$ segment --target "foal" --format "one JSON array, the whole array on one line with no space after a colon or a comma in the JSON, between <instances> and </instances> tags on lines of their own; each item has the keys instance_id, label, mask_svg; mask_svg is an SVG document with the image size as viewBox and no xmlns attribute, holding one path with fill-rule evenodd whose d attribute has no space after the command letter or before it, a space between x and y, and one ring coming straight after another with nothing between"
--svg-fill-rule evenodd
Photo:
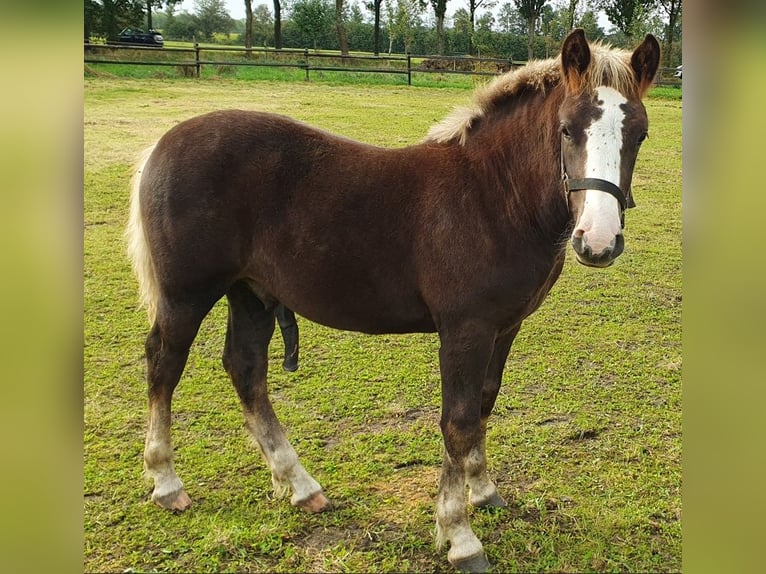
<instances>
[{"instance_id":1,"label":"foal","mask_svg":"<svg viewBox=\"0 0 766 574\"><path fill-rule=\"evenodd\" d=\"M482 545L469 525L466 501L479 506L506 505L487 471L485 440L488 419L497 396L506 359L523 320L538 308L563 269L565 237L569 236L579 262L596 267L608 267L623 250L622 217L631 200L631 178L639 148L649 125L642 102L659 64L659 45L651 35L632 53L589 44L579 29L565 39L559 59L536 62L500 77L477 93L473 104L433 128L422 143L400 149L383 149L338 137L281 116L245 111L214 112L179 124L162 137L143 162L134 179L129 228L129 249L152 324L146 343L148 372L149 422L144 455L145 467L156 483L151 498L163 508L182 511L192 503L174 469L170 436L171 400L201 322L220 297L228 298L228 322L223 363L240 397L247 428L263 452L277 492L292 491L292 504L314 513L331 506L319 483L303 469L274 412L266 390L268 351L278 301L315 323L369 333L439 332L442 394L441 428L445 449L436 508L437 541L449 543L448 561L460 570L483 571L489 567Z\"/></svg>"}]
</instances>

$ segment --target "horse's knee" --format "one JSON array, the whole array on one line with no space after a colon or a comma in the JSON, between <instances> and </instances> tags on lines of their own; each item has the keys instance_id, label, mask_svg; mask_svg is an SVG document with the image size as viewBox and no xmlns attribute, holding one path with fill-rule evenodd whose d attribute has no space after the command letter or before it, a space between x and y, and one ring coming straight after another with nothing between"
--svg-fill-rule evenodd
<instances>
[{"instance_id":1,"label":"horse's knee","mask_svg":"<svg viewBox=\"0 0 766 574\"><path fill-rule=\"evenodd\" d=\"M464 460L475 446L481 441L482 435L482 431L480 418L478 417L462 417L442 418L441 427L445 448L453 459Z\"/></svg>"}]
</instances>

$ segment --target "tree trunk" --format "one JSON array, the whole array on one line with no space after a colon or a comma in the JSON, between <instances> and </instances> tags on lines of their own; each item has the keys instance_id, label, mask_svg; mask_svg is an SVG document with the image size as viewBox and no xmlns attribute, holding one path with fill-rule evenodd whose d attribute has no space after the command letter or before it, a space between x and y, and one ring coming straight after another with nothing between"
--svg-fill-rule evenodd
<instances>
[{"instance_id":1,"label":"tree trunk","mask_svg":"<svg viewBox=\"0 0 766 574\"><path fill-rule=\"evenodd\" d=\"M347 37L343 15L343 0L336 0L336 26L338 34L340 50L343 56L348 56L349 50Z\"/></svg>"},{"instance_id":2,"label":"tree trunk","mask_svg":"<svg viewBox=\"0 0 766 574\"><path fill-rule=\"evenodd\" d=\"M438 13L436 19L437 41L437 55L444 55L445 47L445 41L444 22L445 16L443 12L440 16Z\"/></svg>"},{"instance_id":3,"label":"tree trunk","mask_svg":"<svg viewBox=\"0 0 766 574\"><path fill-rule=\"evenodd\" d=\"M475 55L474 38L475 27L474 25L475 13L476 7L474 2L471 2L469 6L469 55L473 56Z\"/></svg>"},{"instance_id":4,"label":"tree trunk","mask_svg":"<svg viewBox=\"0 0 766 574\"><path fill-rule=\"evenodd\" d=\"M281 11L280 0L273 0L274 10L274 29L275 49L282 49L281 26Z\"/></svg>"},{"instance_id":5,"label":"tree trunk","mask_svg":"<svg viewBox=\"0 0 766 574\"><path fill-rule=\"evenodd\" d=\"M253 19L252 4L252 0L244 0L246 12L245 35L245 47L248 51L252 48L253 44Z\"/></svg>"},{"instance_id":6,"label":"tree trunk","mask_svg":"<svg viewBox=\"0 0 766 574\"><path fill-rule=\"evenodd\" d=\"M147 12L147 31L151 30L153 28L152 13L152 4L153 4L152 0L146 0Z\"/></svg>"},{"instance_id":7,"label":"tree trunk","mask_svg":"<svg viewBox=\"0 0 766 574\"><path fill-rule=\"evenodd\" d=\"M380 11L382 0L373 0L374 12L374 55L378 56L380 52Z\"/></svg>"},{"instance_id":8,"label":"tree trunk","mask_svg":"<svg viewBox=\"0 0 766 574\"><path fill-rule=\"evenodd\" d=\"M534 46L535 30L535 26L536 18L527 18L528 36L528 61L534 60Z\"/></svg>"},{"instance_id":9,"label":"tree trunk","mask_svg":"<svg viewBox=\"0 0 766 574\"><path fill-rule=\"evenodd\" d=\"M681 0L672 0L669 4L661 3L668 16L668 24L666 28L665 46L663 52L664 67L672 67L672 56L673 36L679 15Z\"/></svg>"},{"instance_id":10,"label":"tree trunk","mask_svg":"<svg viewBox=\"0 0 766 574\"><path fill-rule=\"evenodd\" d=\"M574 29L575 12L578 4L579 0L569 0L568 25L568 32Z\"/></svg>"}]
</instances>

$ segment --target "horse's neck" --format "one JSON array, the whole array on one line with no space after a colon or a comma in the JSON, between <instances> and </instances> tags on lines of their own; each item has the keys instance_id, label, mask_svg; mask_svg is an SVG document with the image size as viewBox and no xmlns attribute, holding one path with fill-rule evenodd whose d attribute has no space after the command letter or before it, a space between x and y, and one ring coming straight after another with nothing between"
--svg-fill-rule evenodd
<instances>
[{"instance_id":1,"label":"horse's neck","mask_svg":"<svg viewBox=\"0 0 766 574\"><path fill-rule=\"evenodd\" d=\"M487 118L482 128L467 145L467 150L489 193L496 195L496 201L501 202L511 223L522 231L540 236L547 240L558 244L567 231L570 221L565 195L561 184L560 161L560 137L558 128L557 101L553 94L546 98L541 96L515 108L504 111L501 118Z\"/></svg>"}]
</instances>

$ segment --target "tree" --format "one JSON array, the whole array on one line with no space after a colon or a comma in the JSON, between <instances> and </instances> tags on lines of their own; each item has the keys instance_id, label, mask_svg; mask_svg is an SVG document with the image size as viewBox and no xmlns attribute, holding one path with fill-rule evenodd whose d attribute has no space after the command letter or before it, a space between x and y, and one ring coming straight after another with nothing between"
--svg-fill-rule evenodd
<instances>
[{"instance_id":1,"label":"tree","mask_svg":"<svg viewBox=\"0 0 766 574\"><path fill-rule=\"evenodd\" d=\"M410 53L414 37L414 32L416 27L419 23L422 10L422 6L418 0L396 0L396 6L393 6L393 0L388 0L386 4L387 10L387 24L389 39L389 54L391 54L393 43L396 39L401 39L403 43L405 53Z\"/></svg>"},{"instance_id":2,"label":"tree","mask_svg":"<svg viewBox=\"0 0 766 574\"><path fill-rule=\"evenodd\" d=\"M102 9L102 6L94 0L85 0L84 5L84 39L87 43L100 27L100 21Z\"/></svg>"},{"instance_id":3,"label":"tree","mask_svg":"<svg viewBox=\"0 0 766 574\"><path fill-rule=\"evenodd\" d=\"M326 34L327 30L332 27L332 21L333 19L332 10L325 0L298 0L292 10L292 21L298 29L313 45L315 51L317 50L319 39Z\"/></svg>"},{"instance_id":4,"label":"tree","mask_svg":"<svg viewBox=\"0 0 766 574\"><path fill-rule=\"evenodd\" d=\"M493 50L493 39L494 35L493 28L495 24L495 19L491 12L484 12L476 21L472 42L479 56L483 55L488 56Z\"/></svg>"},{"instance_id":5,"label":"tree","mask_svg":"<svg viewBox=\"0 0 766 574\"><path fill-rule=\"evenodd\" d=\"M653 7L655 0L600 0L598 6L604 11L611 23L615 25L619 31L623 33L628 43L632 44L644 17Z\"/></svg>"},{"instance_id":6,"label":"tree","mask_svg":"<svg viewBox=\"0 0 766 574\"><path fill-rule=\"evenodd\" d=\"M586 10L575 22L576 26L584 29L587 38L593 40L602 39L604 36L604 31L598 24L598 18L593 10Z\"/></svg>"},{"instance_id":7,"label":"tree","mask_svg":"<svg viewBox=\"0 0 766 574\"><path fill-rule=\"evenodd\" d=\"M268 46L270 40L273 36L274 19L268 7L263 4L258 4L253 11L253 41L255 45Z\"/></svg>"},{"instance_id":8,"label":"tree","mask_svg":"<svg viewBox=\"0 0 766 574\"><path fill-rule=\"evenodd\" d=\"M658 0L660 6L666 14L668 18L666 29L665 28L663 54L664 64L667 68L672 66L672 52L673 42L679 26L682 9L682 0Z\"/></svg>"},{"instance_id":9,"label":"tree","mask_svg":"<svg viewBox=\"0 0 766 574\"><path fill-rule=\"evenodd\" d=\"M244 0L246 14L245 31L245 48L249 50L253 45L253 19L252 0Z\"/></svg>"},{"instance_id":10,"label":"tree","mask_svg":"<svg viewBox=\"0 0 766 574\"><path fill-rule=\"evenodd\" d=\"M498 17L497 21L500 32L507 34L521 35L526 33L526 23L518 11L511 2L506 2L501 7L498 13Z\"/></svg>"},{"instance_id":11,"label":"tree","mask_svg":"<svg viewBox=\"0 0 766 574\"><path fill-rule=\"evenodd\" d=\"M335 0L335 20L341 54L347 56L349 52L348 43L344 20L345 18L343 0Z\"/></svg>"},{"instance_id":12,"label":"tree","mask_svg":"<svg viewBox=\"0 0 766 574\"><path fill-rule=\"evenodd\" d=\"M433 7L436 20L437 44L437 55L444 55L445 43L445 37L444 24L447 4L448 0L429 0L432 7Z\"/></svg>"},{"instance_id":13,"label":"tree","mask_svg":"<svg viewBox=\"0 0 766 574\"><path fill-rule=\"evenodd\" d=\"M497 4L497 0L468 0L468 9L470 29L469 38L470 39L469 50L469 54L475 54L474 36L475 30L475 15L479 7L483 6L487 9L491 9Z\"/></svg>"},{"instance_id":14,"label":"tree","mask_svg":"<svg viewBox=\"0 0 766 574\"><path fill-rule=\"evenodd\" d=\"M275 48L279 50L282 48L281 21L281 5L280 0L273 0L274 12L274 42Z\"/></svg>"},{"instance_id":15,"label":"tree","mask_svg":"<svg viewBox=\"0 0 766 574\"><path fill-rule=\"evenodd\" d=\"M206 39L211 39L215 32L230 32L233 27L233 21L226 10L224 0L195 0L196 15L199 21L200 31Z\"/></svg>"},{"instance_id":16,"label":"tree","mask_svg":"<svg viewBox=\"0 0 766 574\"><path fill-rule=\"evenodd\" d=\"M547 4L548 0L513 0L521 15L525 20L527 24L527 28L528 42L527 46L528 50L528 60L532 60L534 56L533 50L534 44L536 22L540 16L543 7Z\"/></svg>"},{"instance_id":17,"label":"tree","mask_svg":"<svg viewBox=\"0 0 766 574\"><path fill-rule=\"evenodd\" d=\"M570 31L574 29L575 17L576 11L580 0L568 0L567 13L567 31Z\"/></svg>"},{"instance_id":18,"label":"tree","mask_svg":"<svg viewBox=\"0 0 766 574\"><path fill-rule=\"evenodd\" d=\"M470 42L471 30L470 17L468 11L464 8L460 8L453 14L453 31L457 39L463 40L461 41L463 42L455 44L454 49L459 52L470 52Z\"/></svg>"},{"instance_id":19,"label":"tree","mask_svg":"<svg viewBox=\"0 0 766 574\"><path fill-rule=\"evenodd\" d=\"M88 38L91 34L103 36L109 40L116 40L121 30L128 26L143 27L145 0L100 0L100 2L85 0L85 33Z\"/></svg>"},{"instance_id":20,"label":"tree","mask_svg":"<svg viewBox=\"0 0 766 574\"><path fill-rule=\"evenodd\" d=\"M374 26L374 55L379 55L380 51L380 13L383 0L371 0L370 2L366 2L366 7L373 12Z\"/></svg>"},{"instance_id":21,"label":"tree","mask_svg":"<svg viewBox=\"0 0 766 574\"><path fill-rule=\"evenodd\" d=\"M176 5L183 0L145 0L146 12L147 29L153 29L152 11L155 9L160 10L163 6L167 7L168 11L172 13Z\"/></svg>"}]
</instances>

